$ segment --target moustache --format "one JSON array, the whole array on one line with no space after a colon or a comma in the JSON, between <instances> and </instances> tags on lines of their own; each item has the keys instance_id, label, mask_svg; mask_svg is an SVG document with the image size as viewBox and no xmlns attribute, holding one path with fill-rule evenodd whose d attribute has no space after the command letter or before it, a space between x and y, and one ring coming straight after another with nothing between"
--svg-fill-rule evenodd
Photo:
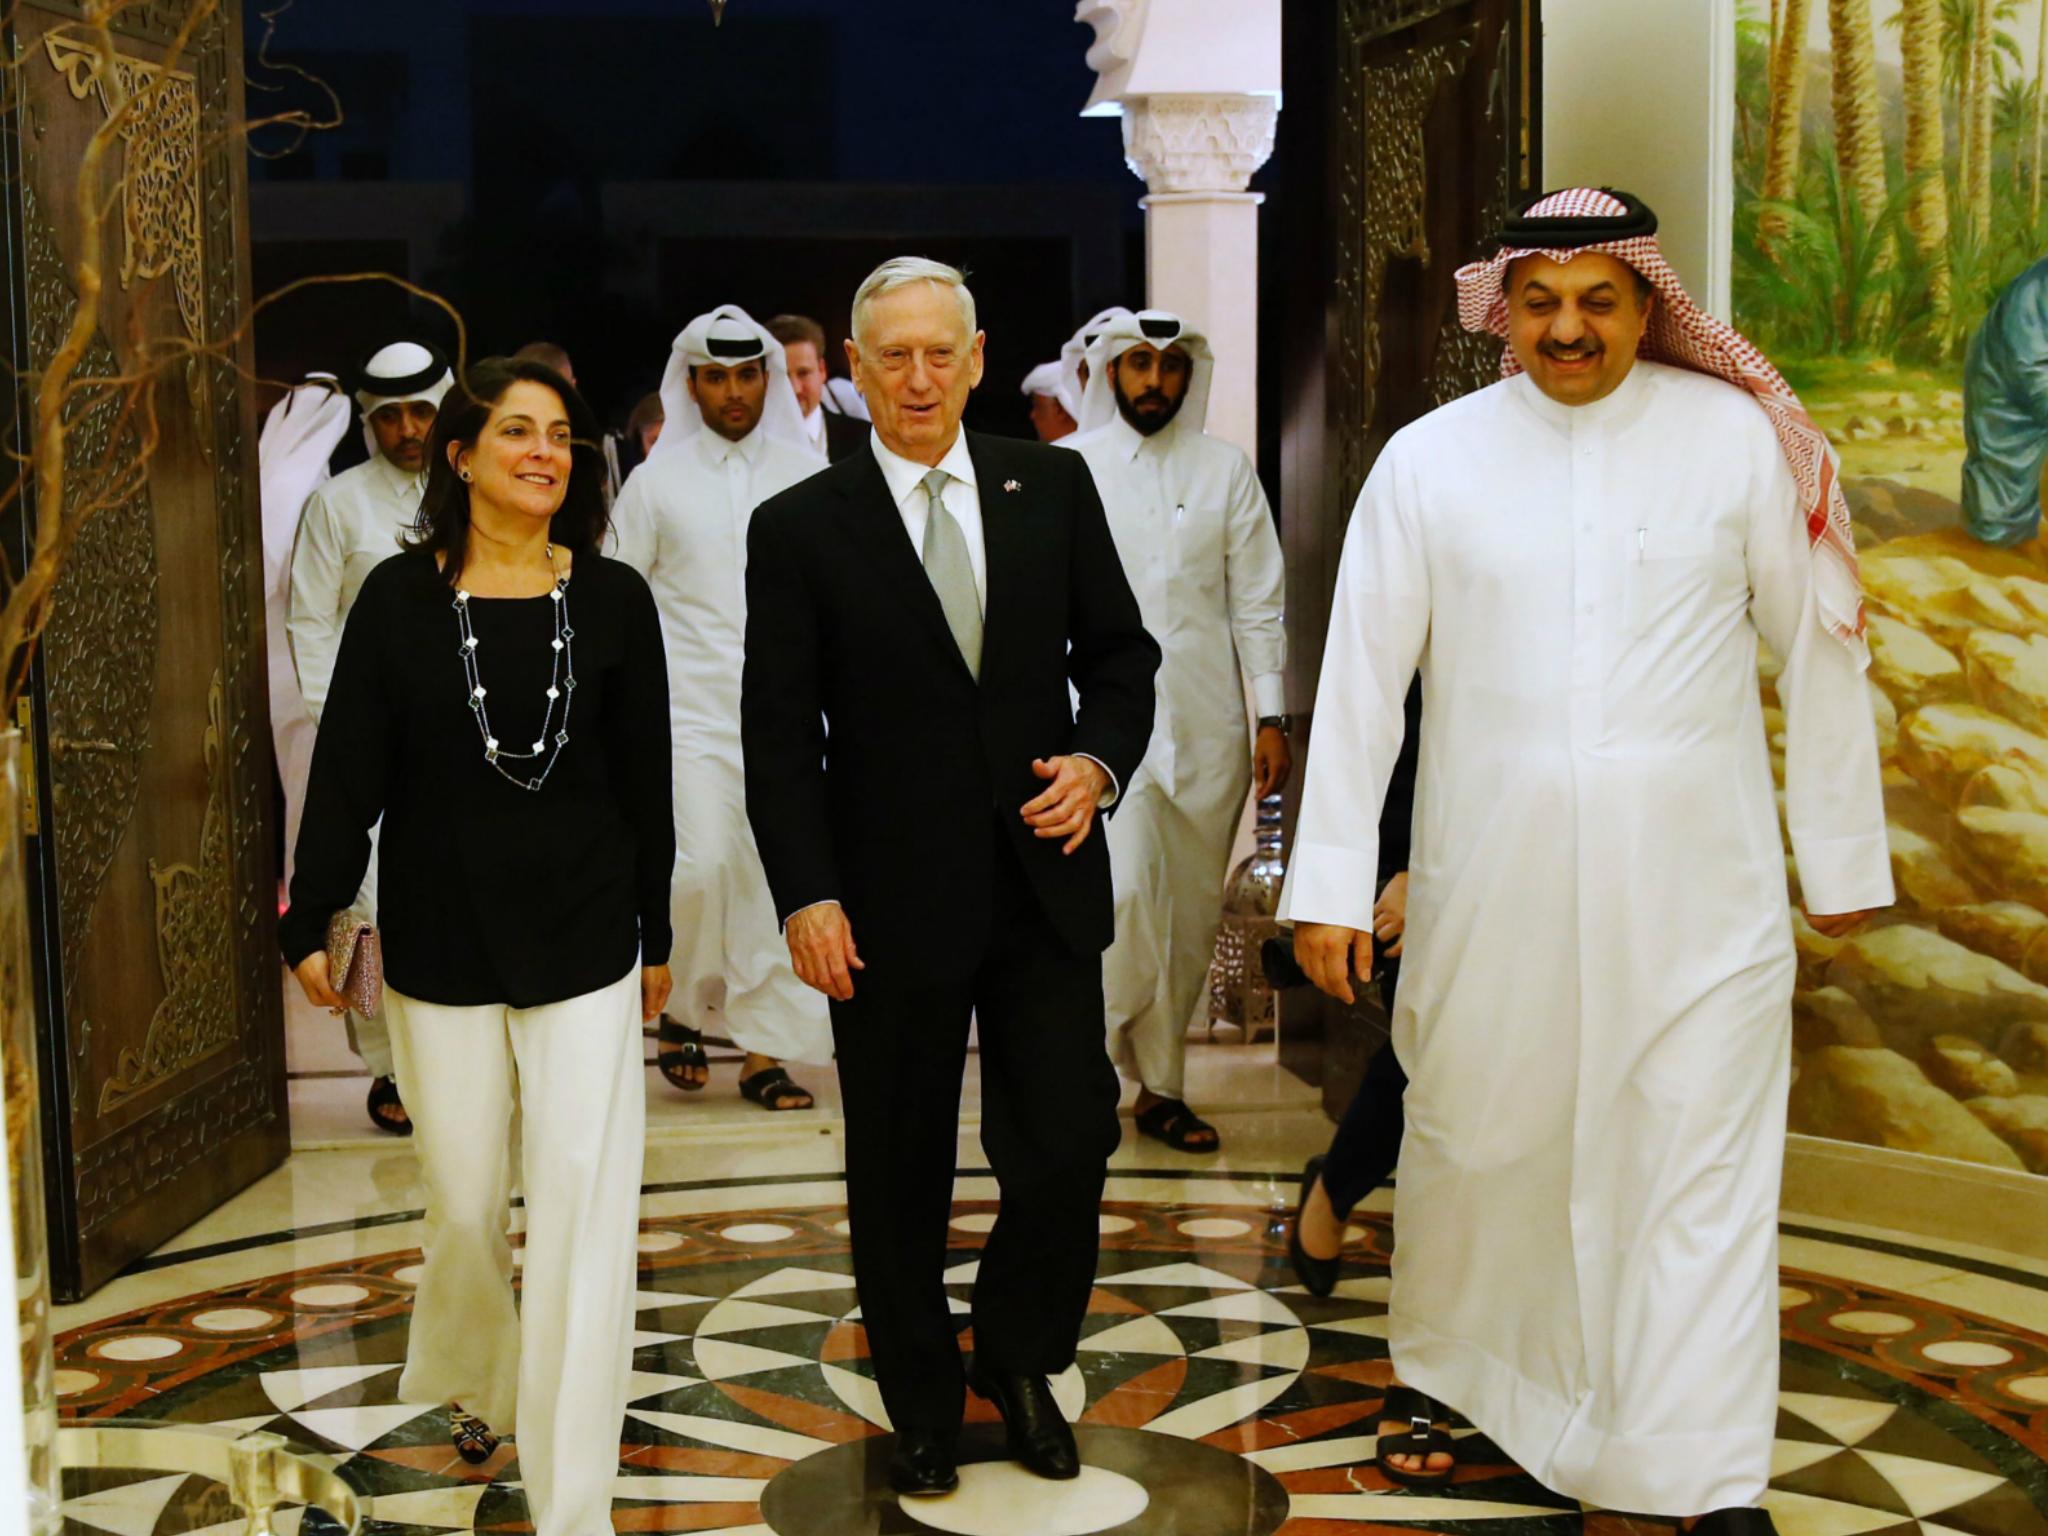
<instances>
[{"instance_id":1,"label":"moustache","mask_svg":"<svg viewBox=\"0 0 2048 1536\"><path fill-rule=\"evenodd\" d=\"M1538 349L1540 354L1551 359L1563 361L1575 361L1598 355L1604 351L1604 347L1598 344L1567 346L1547 342L1540 345Z\"/></svg>"},{"instance_id":2,"label":"moustache","mask_svg":"<svg viewBox=\"0 0 2048 1536\"><path fill-rule=\"evenodd\" d=\"M1150 408L1164 409L1171 404L1166 394L1161 390L1147 390L1139 395L1132 401L1132 408L1142 410Z\"/></svg>"}]
</instances>

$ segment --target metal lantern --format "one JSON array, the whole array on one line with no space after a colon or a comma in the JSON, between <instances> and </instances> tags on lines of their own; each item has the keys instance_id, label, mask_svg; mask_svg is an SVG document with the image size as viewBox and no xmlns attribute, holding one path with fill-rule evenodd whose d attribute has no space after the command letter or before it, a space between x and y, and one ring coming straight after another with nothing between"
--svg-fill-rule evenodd
<instances>
[{"instance_id":1,"label":"metal lantern","mask_svg":"<svg viewBox=\"0 0 2048 1536\"><path fill-rule=\"evenodd\" d=\"M1269 1038L1276 1032L1276 998L1260 967L1260 945L1280 931L1275 919L1286 869L1283 851L1282 796L1275 794L1258 801L1254 851L1230 873L1210 973L1210 1033L1221 1023L1238 1027L1248 1042Z\"/></svg>"}]
</instances>

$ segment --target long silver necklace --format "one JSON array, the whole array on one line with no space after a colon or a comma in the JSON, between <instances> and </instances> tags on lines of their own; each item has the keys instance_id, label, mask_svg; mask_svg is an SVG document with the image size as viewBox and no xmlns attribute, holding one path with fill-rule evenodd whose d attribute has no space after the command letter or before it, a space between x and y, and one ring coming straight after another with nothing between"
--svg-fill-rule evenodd
<instances>
[{"instance_id":1,"label":"long silver necklace","mask_svg":"<svg viewBox=\"0 0 2048 1536\"><path fill-rule=\"evenodd\" d=\"M545 553L555 582L549 594L553 606L555 634L552 643L552 668L540 734L526 751L503 746L489 725L487 690L480 677L478 662L479 641L472 628L469 592L458 588L452 605L457 617L461 653L468 690L467 703L478 726L486 761L512 783L530 791L539 792L569 738L567 727L576 680L573 671L573 635L566 596L569 577L554 572L554 548L549 542ZM538 774L517 773L504 766L507 760L527 764L540 762ZM559 724L554 718L559 704Z\"/></svg>"}]
</instances>

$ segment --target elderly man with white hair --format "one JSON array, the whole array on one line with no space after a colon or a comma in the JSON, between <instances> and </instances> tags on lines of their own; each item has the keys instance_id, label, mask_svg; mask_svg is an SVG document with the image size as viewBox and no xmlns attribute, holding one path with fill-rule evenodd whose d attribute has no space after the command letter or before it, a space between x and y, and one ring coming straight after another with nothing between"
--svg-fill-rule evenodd
<instances>
[{"instance_id":1,"label":"elderly man with white hair","mask_svg":"<svg viewBox=\"0 0 2048 1536\"><path fill-rule=\"evenodd\" d=\"M431 345L400 340L375 351L357 370L355 397L361 411L370 458L321 485L305 501L291 555L286 625L299 687L307 713L317 727L326 700L346 619L370 571L400 550L401 536L414 525L426 481L428 445L439 406L454 381L446 359ZM392 1134L409 1135L412 1129L397 1090L388 1031L383 1016L348 1013L346 1024L350 1044L373 1077L367 1108L374 1125ZM373 844L372 859L354 910L374 922L378 867Z\"/></svg>"},{"instance_id":2,"label":"elderly man with white hair","mask_svg":"<svg viewBox=\"0 0 2048 1536\"><path fill-rule=\"evenodd\" d=\"M1119 1140L1116 1081L1103 1049L1101 956L1113 929L1109 860L1094 822L1136 770L1150 730L1158 647L1145 632L1085 461L1043 445L962 430L964 405L983 375L983 338L961 273L911 257L880 266L856 293L849 358L874 419L871 447L762 505L748 528L748 623L742 708L748 811L797 974L829 997L846 1115L846 1159L855 1273L877 1385L897 1435L889 1476L900 1495L934 1495L954 1488L965 1373L943 1279L970 1017L979 1023L983 1143L1002 1197L974 1283L972 1387L1002 1412L1012 1455L1046 1478L1078 1476L1078 1446L1047 1381L1071 1366L1093 1284L1107 1159Z\"/></svg>"},{"instance_id":3,"label":"elderly man with white hair","mask_svg":"<svg viewBox=\"0 0 2048 1536\"><path fill-rule=\"evenodd\" d=\"M738 1082L743 1096L770 1112L809 1109L816 1101L781 1065L786 1060L822 1064L832 1057L831 1033L823 998L796 980L746 817L740 734L740 678L747 613L744 572L749 523L759 503L825 467L802 423L780 340L736 305L724 305L698 316L676 337L661 388L665 425L647 460L630 475L613 514L618 557L646 577L661 616L670 683L677 860L673 886L675 1000L660 1026L658 1065L669 1083L689 1093L702 1090L709 1076L702 1035L716 1009L728 1037L746 1054Z\"/></svg>"},{"instance_id":4,"label":"elderly man with white hair","mask_svg":"<svg viewBox=\"0 0 2048 1536\"><path fill-rule=\"evenodd\" d=\"M1079 433L1064 442L1086 459L1109 511L1110 525L1146 623L1164 651L1153 741L1108 833L1116 893L1117 940L1104 961L1111 1055L1139 1088L1135 1121L1141 1132L1183 1153L1214 1153L1221 1139L1184 1101L1186 1034L1210 968L1229 854L1249 786L1263 798L1283 787L1291 767L1284 694L1284 565L1270 507L1247 454L1204 430L1213 360L1206 337L1176 314L1152 310L1106 319L1086 353L1090 371ZM1248 677L1258 713L1256 736L1250 736L1241 702Z\"/></svg>"}]
</instances>

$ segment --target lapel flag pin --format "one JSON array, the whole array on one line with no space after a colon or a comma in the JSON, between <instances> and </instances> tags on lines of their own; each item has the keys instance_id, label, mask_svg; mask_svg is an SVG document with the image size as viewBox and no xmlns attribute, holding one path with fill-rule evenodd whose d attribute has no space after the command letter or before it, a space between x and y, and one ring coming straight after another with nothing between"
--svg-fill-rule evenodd
<instances>
[{"instance_id":1,"label":"lapel flag pin","mask_svg":"<svg viewBox=\"0 0 2048 1536\"><path fill-rule=\"evenodd\" d=\"M1006 481L1004 486L1005 492L1015 492L1021 489L1021 482L1013 478Z\"/></svg>"}]
</instances>

